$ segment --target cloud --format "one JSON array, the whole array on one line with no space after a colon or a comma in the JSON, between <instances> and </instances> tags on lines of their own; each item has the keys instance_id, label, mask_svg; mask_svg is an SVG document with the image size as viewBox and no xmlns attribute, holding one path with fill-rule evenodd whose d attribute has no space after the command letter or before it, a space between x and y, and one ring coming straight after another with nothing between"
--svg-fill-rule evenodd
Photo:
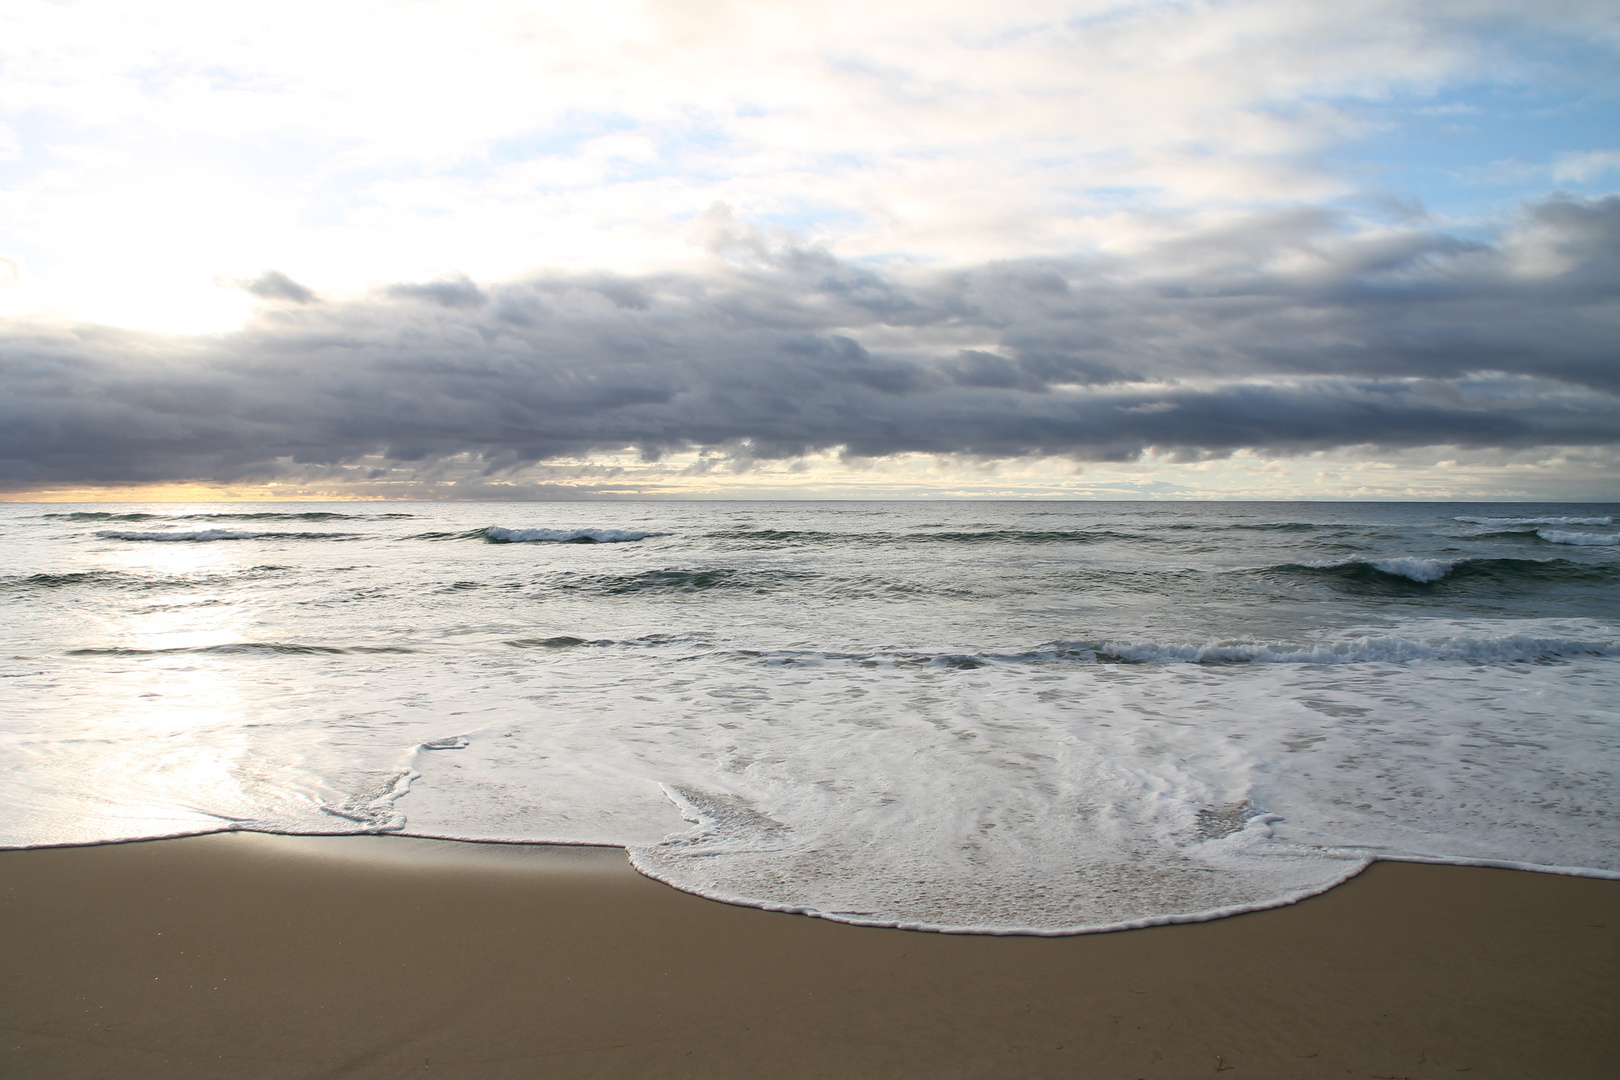
<instances>
[{"instance_id":1,"label":"cloud","mask_svg":"<svg viewBox=\"0 0 1620 1080\"><path fill-rule=\"evenodd\" d=\"M0 483L14 490L45 485L270 479L302 469L381 461L429 468L471 458L491 483L533 464L634 447L644 459L707 447L743 460L785 459L835 449L855 458L915 453L996 459L1067 457L1077 461L1131 461L1146 453L1193 461L1245 451L1281 456L1349 446L1516 448L1620 443L1620 198L1550 200L1529 206L1498 244L1474 243L1421 227L1358 232L1322 210L1287 210L1174 233L1130 256L1011 260L946 271L856 264L804 243L745 232L701 271L631 276L550 274L480 287L466 280L394 287L379 299L275 309L236 334L187 338L90 327L13 329L0 343Z\"/></svg>"},{"instance_id":2,"label":"cloud","mask_svg":"<svg viewBox=\"0 0 1620 1080\"><path fill-rule=\"evenodd\" d=\"M1608 173L1620 171L1620 150L1606 149L1577 152L1561 155L1552 168L1553 179L1558 182L1573 181L1583 183L1591 181Z\"/></svg>"},{"instance_id":3,"label":"cloud","mask_svg":"<svg viewBox=\"0 0 1620 1080\"><path fill-rule=\"evenodd\" d=\"M1482 131L1515 130L1507 115L1554 106L1567 91L1601 100L1609 85L1620 7L1574 0L1528 6L1503 0L1221 0L1006 0L999 2L779 0L759 5L667 0L350 5L284 0L271 20L255 5L12 0L0 46L0 122L17 128L17 162L6 164L2 245L29 264L34 309L151 328L222 329L238 316L205 283L275 265L329 299L385 281L423 281L448 266L488 283L548 265L640 274L684 260L683 229L706 206L723 199L756 221L805 227L844 258L898 254L959 265L1111 247L1121 238L1118 212L1203 212L1352 197L1370 182L1367 136L1385 130L1409 147L1428 146L1407 113L1441 94L1478 96ZM1492 155L1557 138L1542 127L1524 145L1489 140ZM1461 168L1484 150L1464 141L1446 152Z\"/></svg>"},{"instance_id":4,"label":"cloud","mask_svg":"<svg viewBox=\"0 0 1620 1080\"><path fill-rule=\"evenodd\" d=\"M385 291L391 298L421 300L449 308L472 308L482 306L487 299L483 292L469 279L462 277L458 279L426 283L405 283L392 285Z\"/></svg>"},{"instance_id":5,"label":"cloud","mask_svg":"<svg viewBox=\"0 0 1620 1080\"><path fill-rule=\"evenodd\" d=\"M283 300L299 304L307 304L315 302L318 298L314 292L279 271L271 269L266 271L257 278L244 284L243 288L252 295L268 300Z\"/></svg>"}]
</instances>

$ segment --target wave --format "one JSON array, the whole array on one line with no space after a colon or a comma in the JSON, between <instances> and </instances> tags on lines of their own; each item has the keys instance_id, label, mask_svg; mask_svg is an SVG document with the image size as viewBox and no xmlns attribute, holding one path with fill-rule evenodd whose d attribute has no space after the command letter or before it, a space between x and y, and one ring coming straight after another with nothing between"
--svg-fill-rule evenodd
<instances>
[{"instance_id":1,"label":"wave","mask_svg":"<svg viewBox=\"0 0 1620 1080\"><path fill-rule=\"evenodd\" d=\"M300 512L208 513L167 515L139 512L118 514L107 512L80 512L43 514L43 518L76 521L195 521L202 520L225 521L304 521L309 522L355 520L386 520L412 518L417 515L406 513L391 513L372 515L348 514L332 512Z\"/></svg>"},{"instance_id":2,"label":"wave","mask_svg":"<svg viewBox=\"0 0 1620 1080\"><path fill-rule=\"evenodd\" d=\"M1222 530L1274 532L1310 532L1343 527L1341 523L1273 522L1210 522L1188 521L1184 522L1154 523L1152 528L1165 531L1191 531L1206 533Z\"/></svg>"},{"instance_id":3,"label":"wave","mask_svg":"<svg viewBox=\"0 0 1620 1080\"><path fill-rule=\"evenodd\" d=\"M566 649L586 645L601 646L617 644L614 640L608 639L589 640L567 635L562 635L546 638L533 638L508 640L502 643L512 647L526 648Z\"/></svg>"},{"instance_id":4,"label":"wave","mask_svg":"<svg viewBox=\"0 0 1620 1080\"><path fill-rule=\"evenodd\" d=\"M929 542L966 544L983 543L1054 544L1061 543L1093 543L1114 540L1134 541L1153 538L1138 534L1124 534L1106 530L993 530L989 531L970 531L904 535L898 538L905 542Z\"/></svg>"},{"instance_id":5,"label":"wave","mask_svg":"<svg viewBox=\"0 0 1620 1080\"><path fill-rule=\"evenodd\" d=\"M1565 532L1546 529L1538 529L1535 534L1541 539L1554 544L1577 546L1620 546L1620 534L1608 534Z\"/></svg>"},{"instance_id":6,"label":"wave","mask_svg":"<svg viewBox=\"0 0 1620 1080\"><path fill-rule=\"evenodd\" d=\"M1152 535L1099 530L1030 530L1008 529L978 531L922 532L860 532L842 533L804 530L734 529L706 533L707 539L736 540L764 543L817 543L901 544L924 543L978 544L1004 543L1031 544L1083 543L1154 540Z\"/></svg>"},{"instance_id":7,"label":"wave","mask_svg":"<svg viewBox=\"0 0 1620 1080\"><path fill-rule=\"evenodd\" d=\"M456 532L438 531L415 534L404 539L437 541L460 540L478 540L498 544L534 543L587 544L624 543L634 542L649 538L670 535L666 532L625 530L606 528L557 529L532 528L526 529L512 529L496 526Z\"/></svg>"},{"instance_id":8,"label":"wave","mask_svg":"<svg viewBox=\"0 0 1620 1080\"><path fill-rule=\"evenodd\" d=\"M1076 659L1104 663L1232 665L1243 664L1304 664L1405 663L1415 661L1511 662L1542 661L1582 657L1620 656L1620 639L1593 640L1513 634L1416 639L1393 635L1370 635L1342 642L1318 644L1251 642L1162 643L1152 642L1058 642L1026 654L1029 659Z\"/></svg>"},{"instance_id":9,"label":"wave","mask_svg":"<svg viewBox=\"0 0 1620 1080\"><path fill-rule=\"evenodd\" d=\"M265 539L288 540L322 540L354 538L358 534L318 532L246 532L214 529L195 531L173 532L101 530L94 534L101 538L131 541L200 542Z\"/></svg>"},{"instance_id":10,"label":"wave","mask_svg":"<svg viewBox=\"0 0 1620 1080\"><path fill-rule=\"evenodd\" d=\"M1562 526L1583 525L1602 526L1613 525L1613 516L1589 517L1563 516L1522 518L1458 516L1453 519L1472 524L1502 526Z\"/></svg>"},{"instance_id":11,"label":"wave","mask_svg":"<svg viewBox=\"0 0 1620 1080\"><path fill-rule=\"evenodd\" d=\"M867 541L886 534L856 534L803 530L752 529L733 529L707 533L705 539L738 540L760 543L829 543L854 540Z\"/></svg>"},{"instance_id":12,"label":"wave","mask_svg":"<svg viewBox=\"0 0 1620 1080\"><path fill-rule=\"evenodd\" d=\"M90 647L67 650L65 655L85 657L133 657L187 654L202 655L265 654L292 655L394 654L415 653L416 649L403 646L348 646L344 647L270 642L244 642L203 646L158 648L106 647Z\"/></svg>"},{"instance_id":13,"label":"wave","mask_svg":"<svg viewBox=\"0 0 1620 1080\"><path fill-rule=\"evenodd\" d=\"M1620 568L1584 564L1561 559L1465 558L1394 557L1382 559L1357 557L1336 562L1287 564L1265 568L1261 573L1280 573L1288 576L1320 579L1352 588L1408 589L1469 584L1485 584L1509 588L1551 584L1612 583L1620 580Z\"/></svg>"},{"instance_id":14,"label":"wave","mask_svg":"<svg viewBox=\"0 0 1620 1080\"><path fill-rule=\"evenodd\" d=\"M155 591L190 588L223 588L266 574L284 573L292 568L276 565L262 565L224 573L169 575L144 575L105 570L73 571L54 573L45 572L26 575L0 575L0 591L19 591L63 589L82 587L132 591Z\"/></svg>"},{"instance_id":15,"label":"wave","mask_svg":"<svg viewBox=\"0 0 1620 1080\"><path fill-rule=\"evenodd\" d=\"M652 537L668 535L662 532L593 528L565 530L537 528L523 529L510 529L492 526L479 531L486 542L497 543L615 543L634 542Z\"/></svg>"},{"instance_id":16,"label":"wave","mask_svg":"<svg viewBox=\"0 0 1620 1080\"><path fill-rule=\"evenodd\" d=\"M1020 653L841 652L808 650L740 651L731 654L740 660L759 661L772 666L814 666L826 663L859 663L969 671L996 665L1069 663L1094 664L1235 666L1260 664L1329 665L1431 661L1476 663L1543 662L1567 659L1620 656L1620 638L1589 639L1527 634L1418 638L1395 635L1369 635L1339 642L1317 643L1212 640L1201 643L1114 640L1054 641Z\"/></svg>"},{"instance_id":17,"label":"wave","mask_svg":"<svg viewBox=\"0 0 1620 1080\"><path fill-rule=\"evenodd\" d=\"M806 580L818 576L802 572L777 570L749 571L727 568L707 569L667 569L620 575L563 575L551 585L562 590L588 590L610 595L622 595L663 592L691 592L718 589L736 589L757 592L765 592L784 583Z\"/></svg>"},{"instance_id":18,"label":"wave","mask_svg":"<svg viewBox=\"0 0 1620 1080\"><path fill-rule=\"evenodd\" d=\"M100 570L57 573L37 573L29 575L7 575L0 578L0 589L11 590L25 590L70 588L80 586L109 585L120 586L141 580L119 572Z\"/></svg>"}]
</instances>

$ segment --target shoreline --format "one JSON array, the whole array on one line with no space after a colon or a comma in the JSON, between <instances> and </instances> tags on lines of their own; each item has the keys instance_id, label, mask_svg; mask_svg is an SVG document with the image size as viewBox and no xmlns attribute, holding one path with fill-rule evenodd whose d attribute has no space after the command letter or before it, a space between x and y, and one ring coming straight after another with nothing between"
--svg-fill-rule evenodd
<instances>
[{"instance_id":1,"label":"shoreline","mask_svg":"<svg viewBox=\"0 0 1620 1080\"><path fill-rule=\"evenodd\" d=\"M0 857L12 852L81 849L160 843L233 835L271 838L272 842L300 845L305 855L327 854L343 860L380 861L408 865L457 865L467 868L515 868L514 858L537 859L534 869L556 870L545 854L572 851L609 852L624 856L633 872L653 882L701 900L766 912L822 920L854 927L966 936L1064 938L1216 921L1291 906L1338 889L1376 865L1386 863L1487 869L1620 882L1620 872L1584 867L1524 863L1513 860L1396 855L1372 855L1329 884L1285 895L1275 900L1186 913L1154 916L1103 925L1059 928L937 925L856 918L845 913L702 892L638 864L633 847L609 842L558 840L477 839L393 831L358 833L292 833L228 828L153 837L83 841L20 847L0 846Z\"/></svg>"},{"instance_id":2,"label":"shoreline","mask_svg":"<svg viewBox=\"0 0 1620 1080\"><path fill-rule=\"evenodd\" d=\"M586 1077L1059 1076L1182 1077L1213 1071L1239 1076L1602 1076L1620 1054L1620 881L1522 871L1381 861L1330 891L1290 905L1203 922L1058 937L934 933L864 927L714 902L641 876L621 848L474 844L390 837L295 837L235 832L154 841L0 851L1 1077Z\"/></svg>"}]
</instances>

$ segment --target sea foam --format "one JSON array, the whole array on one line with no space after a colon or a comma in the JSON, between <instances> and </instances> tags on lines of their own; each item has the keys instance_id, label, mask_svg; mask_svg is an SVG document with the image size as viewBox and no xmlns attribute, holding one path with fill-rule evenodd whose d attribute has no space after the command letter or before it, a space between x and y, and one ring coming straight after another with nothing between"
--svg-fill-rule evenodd
<instances>
[{"instance_id":1,"label":"sea foam","mask_svg":"<svg viewBox=\"0 0 1620 1080\"><path fill-rule=\"evenodd\" d=\"M1620 535L1558 531L1547 529L1539 529L1535 535L1550 543L1575 546L1613 546L1620 545Z\"/></svg>"},{"instance_id":2,"label":"sea foam","mask_svg":"<svg viewBox=\"0 0 1620 1080\"><path fill-rule=\"evenodd\" d=\"M1378 857L1620 873L1620 730L1612 723L1620 657L1620 566L1604 546L1535 547L1534 530L1603 537L1615 507L1468 507L1480 517L1559 520L1474 533L1446 506L644 503L595 505L581 528L541 507L416 503L399 524L354 505L245 507L267 524L301 515L356 515L343 542L204 544L189 552L90 531L143 528L138 540L188 538L187 530L260 540L253 522L200 519L240 507L107 507L59 508L107 517L43 518L38 507L0 507L10 618L0 623L0 845L89 843L235 829L298 833L394 833L470 840L620 844L641 871L703 896L875 925L1042 935L1191 920L1283 903L1324 890Z\"/></svg>"}]
</instances>

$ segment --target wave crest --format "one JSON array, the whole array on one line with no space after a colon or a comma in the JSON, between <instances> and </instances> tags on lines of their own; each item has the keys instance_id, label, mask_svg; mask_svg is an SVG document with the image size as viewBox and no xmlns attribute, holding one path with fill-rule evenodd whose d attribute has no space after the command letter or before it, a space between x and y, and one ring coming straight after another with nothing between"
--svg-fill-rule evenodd
<instances>
[{"instance_id":1,"label":"wave crest","mask_svg":"<svg viewBox=\"0 0 1620 1080\"><path fill-rule=\"evenodd\" d=\"M1563 559L1461 558L1404 557L1378 558L1357 557L1333 562L1285 564L1266 568L1260 572L1326 580L1345 588L1376 591L1426 589L1437 587L1491 586L1510 589L1549 585L1587 583L1612 583L1620 573L1616 567L1580 563Z\"/></svg>"},{"instance_id":2,"label":"wave crest","mask_svg":"<svg viewBox=\"0 0 1620 1080\"><path fill-rule=\"evenodd\" d=\"M1535 534L1542 540L1556 544L1574 546L1620 546L1620 534L1609 534L1565 532L1539 528Z\"/></svg>"},{"instance_id":3,"label":"wave crest","mask_svg":"<svg viewBox=\"0 0 1620 1080\"><path fill-rule=\"evenodd\" d=\"M1458 516L1453 520L1473 524L1499 526L1571 526L1580 525L1603 526L1613 525L1613 516L1580 517L1576 516L1562 516L1517 518Z\"/></svg>"}]
</instances>

